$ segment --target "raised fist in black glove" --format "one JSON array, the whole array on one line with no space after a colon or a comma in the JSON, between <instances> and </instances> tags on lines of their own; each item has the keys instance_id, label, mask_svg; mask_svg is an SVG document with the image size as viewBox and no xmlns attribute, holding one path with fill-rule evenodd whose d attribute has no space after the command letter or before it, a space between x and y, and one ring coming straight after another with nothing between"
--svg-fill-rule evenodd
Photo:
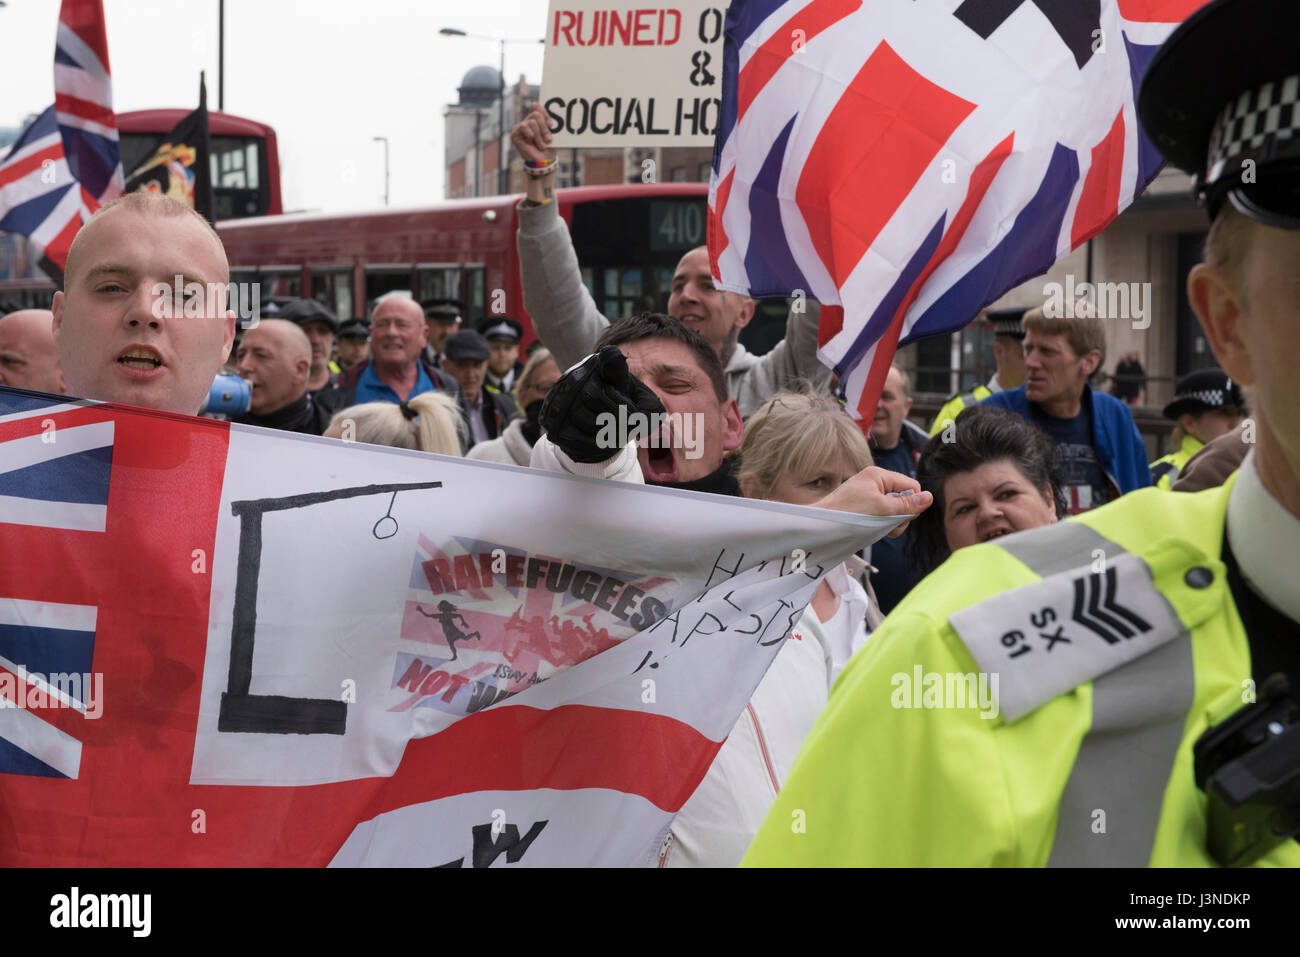
<instances>
[{"instance_id":1,"label":"raised fist in black glove","mask_svg":"<svg viewBox=\"0 0 1300 957\"><path fill-rule=\"evenodd\" d=\"M634 412L647 415L666 412L656 395L629 372L625 357L616 346L609 345L587 358L564 374L550 391L541 412L541 423L550 441L576 462L592 463L610 459L622 446L604 447L597 441L608 422L627 422ZM623 418L619 414L619 406L627 407ZM606 426L604 436L611 435L611 430ZM603 419L603 415L613 416L613 420Z\"/></svg>"}]
</instances>

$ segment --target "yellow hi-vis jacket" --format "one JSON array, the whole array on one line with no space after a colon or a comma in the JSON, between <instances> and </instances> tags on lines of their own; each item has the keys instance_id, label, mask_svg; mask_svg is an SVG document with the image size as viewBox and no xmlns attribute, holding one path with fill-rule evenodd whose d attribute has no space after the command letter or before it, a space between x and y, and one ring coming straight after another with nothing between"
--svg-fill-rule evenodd
<instances>
[{"instance_id":1,"label":"yellow hi-vis jacket","mask_svg":"<svg viewBox=\"0 0 1300 957\"><path fill-rule=\"evenodd\" d=\"M981 384L971 390L957 394L946 401L937 414L930 428L929 433L932 437L939 434L948 423L953 421L959 413L969 406L974 405L993 394L991 390L985 385Z\"/></svg>"},{"instance_id":2,"label":"yellow hi-vis jacket","mask_svg":"<svg viewBox=\"0 0 1300 957\"><path fill-rule=\"evenodd\" d=\"M1220 559L1228 496L1235 474L1225 486L1193 494L1144 489L1070 520L960 550L908 594L845 668L742 864L749 866L1191 866L1215 863L1206 848L1207 798L1195 785L1192 747L1203 732L1253 700L1250 648ZM1258 863L1300 867L1300 845L1288 839Z\"/></svg>"},{"instance_id":3,"label":"yellow hi-vis jacket","mask_svg":"<svg viewBox=\"0 0 1300 957\"><path fill-rule=\"evenodd\" d=\"M1171 489L1173 483L1192 456L1205 445L1200 440L1191 435L1185 435L1179 449L1159 458L1151 463L1152 483L1155 487L1167 490Z\"/></svg>"}]
</instances>

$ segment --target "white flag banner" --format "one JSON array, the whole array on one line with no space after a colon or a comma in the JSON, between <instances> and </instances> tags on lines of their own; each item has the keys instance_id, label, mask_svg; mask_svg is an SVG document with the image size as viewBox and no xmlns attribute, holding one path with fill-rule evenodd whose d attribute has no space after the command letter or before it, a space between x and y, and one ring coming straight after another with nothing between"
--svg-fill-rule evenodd
<instances>
[{"instance_id":1,"label":"white flag banner","mask_svg":"<svg viewBox=\"0 0 1300 957\"><path fill-rule=\"evenodd\" d=\"M53 673L55 662L38 654L55 628L88 648L84 671L102 673L104 694L82 713L0 710L0 826L43 839L0 848L0 863L46 861L106 865L645 865L653 862L672 818L692 793L826 571L898 524L885 518L596 480L97 405L28 404L0 423L0 441L107 421L109 444L75 456L46 445L68 501L106 504L103 532L0 523L0 575L19 624L0 625L0 695L7 661L31 674ZM33 565L77 569L51 604L50 576ZM87 542L98 543L119 560L86 561Z\"/></svg>"},{"instance_id":2,"label":"white flag banner","mask_svg":"<svg viewBox=\"0 0 1300 957\"><path fill-rule=\"evenodd\" d=\"M713 146L720 112L723 32L727 4L701 0L681 0L654 8L612 4L605 0L551 0L548 18L541 99L557 147L612 147Z\"/></svg>"}]
</instances>

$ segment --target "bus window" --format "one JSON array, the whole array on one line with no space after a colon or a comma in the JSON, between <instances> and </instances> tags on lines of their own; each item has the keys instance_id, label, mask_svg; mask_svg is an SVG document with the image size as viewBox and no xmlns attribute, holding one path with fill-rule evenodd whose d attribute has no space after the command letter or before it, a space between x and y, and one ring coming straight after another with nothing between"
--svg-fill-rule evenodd
<instances>
[{"instance_id":1,"label":"bus window","mask_svg":"<svg viewBox=\"0 0 1300 957\"><path fill-rule=\"evenodd\" d=\"M459 298L461 279L461 266L457 264L438 265L434 264L418 264L416 268L416 281L417 299L421 302L437 298Z\"/></svg>"},{"instance_id":2,"label":"bus window","mask_svg":"<svg viewBox=\"0 0 1300 957\"><path fill-rule=\"evenodd\" d=\"M210 162L214 201L214 219L219 220L263 215L268 210L269 198L263 186L263 142L254 137L212 136Z\"/></svg>"},{"instance_id":3,"label":"bus window","mask_svg":"<svg viewBox=\"0 0 1300 957\"><path fill-rule=\"evenodd\" d=\"M311 295L313 299L326 305L341 320L360 317L354 313L354 299L351 267L311 268Z\"/></svg>"},{"instance_id":4,"label":"bus window","mask_svg":"<svg viewBox=\"0 0 1300 957\"><path fill-rule=\"evenodd\" d=\"M302 296L302 283L301 270L296 267L271 267L260 269L258 275L261 286L260 299L264 302L271 298L297 298Z\"/></svg>"},{"instance_id":5,"label":"bus window","mask_svg":"<svg viewBox=\"0 0 1300 957\"><path fill-rule=\"evenodd\" d=\"M613 320L639 312L665 310L671 288L672 268L651 266L646 268L631 267L620 270L608 269L598 271L603 273L603 311L607 318Z\"/></svg>"},{"instance_id":6,"label":"bus window","mask_svg":"<svg viewBox=\"0 0 1300 957\"><path fill-rule=\"evenodd\" d=\"M707 222L705 196L627 198L616 201L596 201L573 206L571 233L585 281L599 310L611 320L643 309L665 310L671 287L671 274L682 255L705 242Z\"/></svg>"},{"instance_id":7,"label":"bus window","mask_svg":"<svg viewBox=\"0 0 1300 957\"><path fill-rule=\"evenodd\" d=\"M27 309L50 309L55 290L52 283L45 281L18 280L10 282L0 279L0 316L16 311Z\"/></svg>"},{"instance_id":8,"label":"bus window","mask_svg":"<svg viewBox=\"0 0 1300 957\"><path fill-rule=\"evenodd\" d=\"M465 266L465 293L463 300L466 304L466 310L467 314L464 318L467 326L473 326L486 315L486 289L485 266L479 264Z\"/></svg>"},{"instance_id":9,"label":"bus window","mask_svg":"<svg viewBox=\"0 0 1300 957\"><path fill-rule=\"evenodd\" d=\"M215 221L264 215L270 211L270 198L265 172L265 141L258 137L222 135L212 135L210 139L211 149L209 160L214 203L213 217ZM128 177L153 155L165 137L165 132L123 132L118 136L122 167Z\"/></svg>"},{"instance_id":10,"label":"bus window","mask_svg":"<svg viewBox=\"0 0 1300 957\"><path fill-rule=\"evenodd\" d=\"M213 187L252 190L258 189L260 172L259 141L252 138L212 137L211 168Z\"/></svg>"},{"instance_id":11,"label":"bus window","mask_svg":"<svg viewBox=\"0 0 1300 957\"><path fill-rule=\"evenodd\" d=\"M365 286L366 314L370 313L377 299L389 293L400 292L409 295L413 288L413 269L411 265L387 264L367 266L365 270Z\"/></svg>"}]
</instances>

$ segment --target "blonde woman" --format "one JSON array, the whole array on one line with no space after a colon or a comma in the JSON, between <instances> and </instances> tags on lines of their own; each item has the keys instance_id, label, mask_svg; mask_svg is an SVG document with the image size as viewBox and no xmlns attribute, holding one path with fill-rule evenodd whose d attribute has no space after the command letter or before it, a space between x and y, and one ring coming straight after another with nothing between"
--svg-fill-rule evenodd
<instances>
[{"instance_id":1,"label":"blonde woman","mask_svg":"<svg viewBox=\"0 0 1300 957\"><path fill-rule=\"evenodd\" d=\"M372 402L347 407L335 413L324 435L332 438L455 456L462 455L467 438L463 418L456 400L439 391L423 393L399 404L388 402Z\"/></svg>"},{"instance_id":2,"label":"blonde woman","mask_svg":"<svg viewBox=\"0 0 1300 957\"><path fill-rule=\"evenodd\" d=\"M738 864L785 779L803 741L828 699L829 689L840 670L882 618L874 599L843 564L828 572L697 789L676 818L660 856L660 865L726 867ZM807 393L776 393L747 420L736 476L745 497L811 506L872 463L868 443L860 428L834 399Z\"/></svg>"},{"instance_id":3,"label":"blonde woman","mask_svg":"<svg viewBox=\"0 0 1300 957\"><path fill-rule=\"evenodd\" d=\"M743 496L803 505L815 503L873 462L868 443L859 426L833 398L804 393L777 393L747 420L737 474ZM831 570L817 591L799 627L812 629L827 646L831 682L883 617L874 598L843 565ZM845 611L846 603L867 610L864 621Z\"/></svg>"}]
</instances>

